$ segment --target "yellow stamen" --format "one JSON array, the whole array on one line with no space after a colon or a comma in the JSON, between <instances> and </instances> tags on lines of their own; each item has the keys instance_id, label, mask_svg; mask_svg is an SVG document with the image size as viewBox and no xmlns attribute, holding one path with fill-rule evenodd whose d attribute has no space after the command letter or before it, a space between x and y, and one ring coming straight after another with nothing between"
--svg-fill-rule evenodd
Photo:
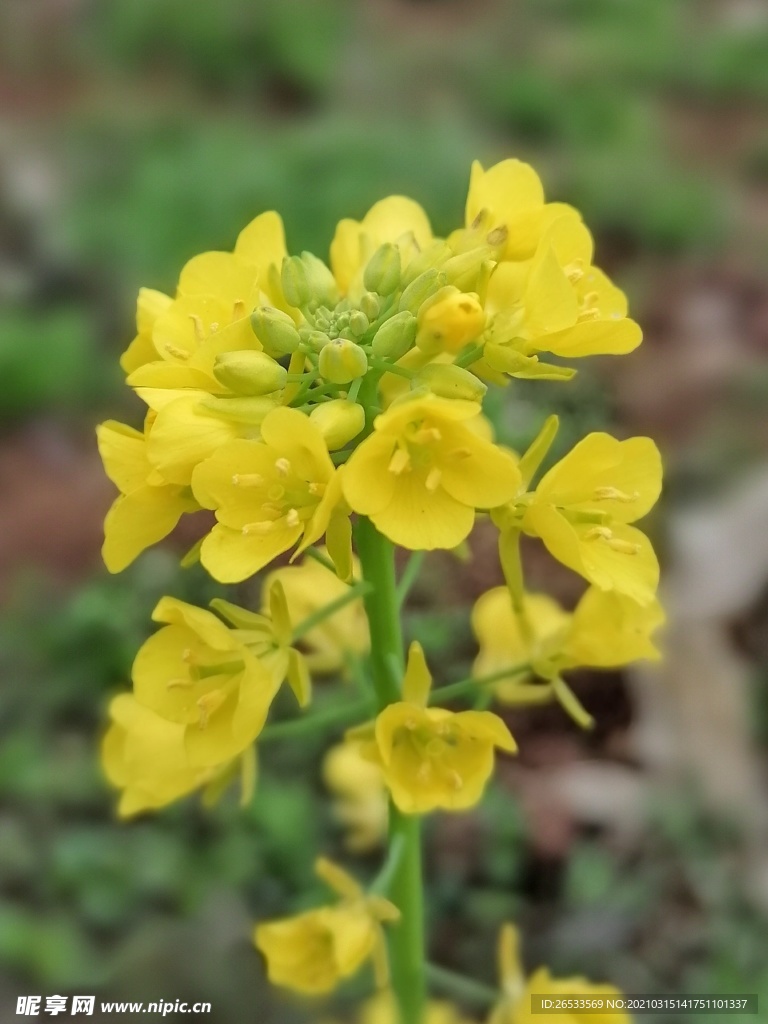
<instances>
[{"instance_id":1,"label":"yellow stamen","mask_svg":"<svg viewBox=\"0 0 768 1024\"><path fill-rule=\"evenodd\" d=\"M272 531L275 525L272 521L260 521L246 524L242 527L241 531L243 535L256 534L266 534Z\"/></svg>"},{"instance_id":2,"label":"yellow stamen","mask_svg":"<svg viewBox=\"0 0 768 1024\"><path fill-rule=\"evenodd\" d=\"M641 549L641 545L636 543L626 541L619 538L610 538L608 541L609 546L617 552L629 555L637 555Z\"/></svg>"},{"instance_id":3,"label":"yellow stamen","mask_svg":"<svg viewBox=\"0 0 768 1024\"><path fill-rule=\"evenodd\" d=\"M300 525L300 519L298 511L294 508L291 508L286 515L285 519L288 526L294 528Z\"/></svg>"},{"instance_id":4,"label":"yellow stamen","mask_svg":"<svg viewBox=\"0 0 768 1024\"><path fill-rule=\"evenodd\" d=\"M573 285L583 278L584 274L584 262L581 258L577 258L564 268L566 276Z\"/></svg>"},{"instance_id":5,"label":"yellow stamen","mask_svg":"<svg viewBox=\"0 0 768 1024\"><path fill-rule=\"evenodd\" d=\"M506 241L508 236L508 228L504 225L500 225L489 232L487 239L488 244L495 247L503 245Z\"/></svg>"},{"instance_id":6,"label":"yellow stamen","mask_svg":"<svg viewBox=\"0 0 768 1024\"><path fill-rule=\"evenodd\" d=\"M410 469L410 456L407 450L403 448L397 448L393 454L388 467L390 473L398 476Z\"/></svg>"},{"instance_id":7,"label":"yellow stamen","mask_svg":"<svg viewBox=\"0 0 768 1024\"><path fill-rule=\"evenodd\" d=\"M321 482L311 482L308 486L308 490L310 494L314 496L321 497L325 492L326 488L326 484Z\"/></svg>"},{"instance_id":8,"label":"yellow stamen","mask_svg":"<svg viewBox=\"0 0 768 1024\"><path fill-rule=\"evenodd\" d=\"M171 343L165 343L164 349L168 355L178 359L185 360L189 359L190 354L185 350Z\"/></svg>"},{"instance_id":9,"label":"yellow stamen","mask_svg":"<svg viewBox=\"0 0 768 1024\"><path fill-rule=\"evenodd\" d=\"M640 496L639 492L635 491L629 494L611 486L597 487L593 493L594 500L613 500L626 503L630 503L637 500Z\"/></svg>"},{"instance_id":10,"label":"yellow stamen","mask_svg":"<svg viewBox=\"0 0 768 1024\"><path fill-rule=\"evenodd\" d=\"M433 493L437 490L441 483L442 473L440 469L434 466L429 472L426 478L425 484L426 488L429 492Z\"/></svg>"},{"instance_id":11,"label":"yellow stamen","mask_svg":"<svg viewBox=\"0 0 768 1024\"><path fill-rule=\"evenodd\" d=\"M207 726L211 715L222 706L226 698L225 692L219 689L214 689L203 695L197 702L197 706L199 710L199 728L204 730Z\"/></svg>"},{"instance_id":12,"label":"yellow stamen","mask_svg":"<svg viewBox=\"0 0 768 1024\"><path fill-rule=\"evenodd\" d=\"M241 319L245 315L246 307L245 302L240 299L234 301L232 318L235 320Z\"/></svg>"},{"instance_id":13,"label":"yellow stamen","mask_svg":"<svg viewBox=\"0 0 768 1024\"><path fill-rule=\"evenodd\" d=\"M196 660L195 654L191 648L186 648L182 653L182 661L188 664L193 664Z\"/></svg>"},{"instance_id":14,"label":"yellow stamen","mask_svg":"<svg viewBox=\"0 0 768 1024\"><path fill-rule=\"evenodd\" d=\"M462 789L464 784L462 779L458 772L454 771L450 771L448 774L448 778L452 787L457 791Z\"/></svg>"},{"instance_id":15,"label":"yellow stamen","mask_svg":"<svg viewBox=\"0 0 768 1024\"><path fill-rule=\"evenodd\" d=\"M198 314L190 314L190 318L193 322L195 334L198 341L201 342L205 340L206 334L203 322Z\"/></svg>"},{"instance_id":16,"label":"yellow stamen","mask_svg":"<svg viewBox=\"0 0 768 1024\"><path fill-rule=\"evenodd\" d=\"M602 526L594 526L585 533L584 538L586 540L600 539L607 540L611 540L613 536L612 532L608 527Z\"/></svg>"},{"instance_id":17,"label":"yellow stamen","mask_svg":"<svg viewBox=\"0 0 768 1024\"><path fill-rule=\"evenodd\" d=\"M412 439L414 444L421 445L425 445L435 441L439 441L443 438L439 429L435 427L423 427L415 432Z\"/></svg>"},{"instance_id":18,"label":"yellow stamen","mask_svg":"<svg viewBox=\"0 0 768 1024\"><path fill-rule=\"evenodd\" d=\"M193 685L193 681L188 678L175 678L168 681L166 685L167 689L189 688Z\"/></svg>"},{"instance_id":19,"label":"yellow stamen","mask_svg":"<svg viewBox=\"0 0 768 1024\"><path fill-rule=\"evenodd\" d=\"M275 469L280 476L285 477L290 473L291 469L290 461L284 457L279 457L275 463Z\"/></svg>"},{"instance_id":20,"label":"yellow stamen","mask_svg":"<svg viewBox=\"0 0 768 1024\"><path fill-rule=\"evenodd\" d=\"M232 475L232 483L239 486L261 486L264 482L264 478L260 474L254 473L237 474L237 473Z\"/></svg>"}]
</instances>

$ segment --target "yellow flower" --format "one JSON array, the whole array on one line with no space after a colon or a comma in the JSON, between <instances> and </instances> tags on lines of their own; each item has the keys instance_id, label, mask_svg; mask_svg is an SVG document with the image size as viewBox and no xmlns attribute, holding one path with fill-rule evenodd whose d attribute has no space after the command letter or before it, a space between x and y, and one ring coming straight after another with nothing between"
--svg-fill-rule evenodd
<instances>
[{"instance_id":1,"label":"yellow flower","mask_svg":"<svg viewBox=\"0 0 768 1024\"><path fill-rule=\"evenodd\" d=\"M254 219L240 234L233 252L207 252L191 258L181 271L176 298L161 304L156 298L153 304L157 314L143 330L142 355L151 351L147 338L155 352L150 359L123 357L130 365L129 385L136 387L180 388L203 388L216 393L225 391L212 375L215 358L220 353L246 349L261 350L261 345L251 329L250 314L258 305L283 305L278 269L286 253L282 221L276 213L270 211Z\"/></svg>"},{"instance_id":2,"label":"yellow flower","mask_svg":"<svg viewBox=\"0 0 768 1024\"><path fill-rule=\"evenodd\" d=\"M268 412L261 425L261 441L237 440L223 446L212 456L196 467L192 479L193 492L202 506L215 510L218 523L202 543L201 561L213 577L223 582L238 582L252 575L282 553L300 542L299 552L322 537L326 530L338 526L330 520L346 517L340 504L341 494L339 479L320 431L298 410L282 407Z\"/></svg>"},{"instance_id":3,"label":"yellow flower","mask_svg":"<svg viewBox=\"0 0 768 1024\"><path fill-rule=\"evenodd\" d=\"M381 922L398 920L400 914L392 904L380 897L368 897L352 877L324 859L319 859L316 865L317 874L341 897L337 904L316 909L288 918L258 925L254 932L254 943L266 959L268 976L271 982L309 995L314 995L330 992L344 979L356 973L365 961L373 958L379 975L386 975L386 958Z\"/></svg>"},{"instance_id":4,"label":"yellow flower","mask_svg":"<svg viewBox=\"0 0 768 1024\"><path fill-rule=\"evenodd\" d=\"M508 587L496 587L481 595L472 609L472 628L481 649L473 665L473 675L480 678L520 665L530 665L532 672L547 680L565 669L581 666L604 668L617 667L645 658L655 660L660 656L651 639L652 633L664 622L664 614L656 598L644 607L621 593L591 587L585 592L573 613L566 612L555 600L544 594L525 594L522 616L516 614ZM495 694L505 703L527 703L535 696L534 689L520 682L521 676L494 684Z\"/></svg>"},{"instance_id":5,"label":"yellow flower","mask_svg":"<svg viewBox=\"0 0 768 1024\"><path fill-rule=\"evenodd\" d=\"M305 707L311 700L311 680L307 658L294 646L292 618L284 588L280 580L274 579L265 584L264 590L266 607L264 615L253 612L218 598L211 601L211 605L218 613L235 627L237 640L246 645L271 675L276 689L287 678L300 706Z\"/></svg>"},{"instance_id":6,"label":"yellow flower","mask_svg":"<svg viewBox=\"0 0 768 1024\"><path fill-rule=\"evenodd\" d=\"M154 325L157 320L169 307L173 301L171 297L153 289L141 288L137 299L136 318L137 334L120 358L120 365L126 374L130 374L141 366L158 358L158 354L152 339Z\"/></svg>"},{"instance_id":7,"label":"yellow flower","mask_svg":"<svg viewBox=\"0 0 768 1024\"><path fill-rule=\"evenodd\" d=\"M483 330L486 318L484 309L475 293L464 292L453 286L446 286L421 305L418 316L418 332L415 343L422 352L429 354L435 354L439 352L457 353L463 346L477 338Z\"/></svg>"},{"instance_id":8,"label":"yellow flower","mask_svg":"<svg viewBox=\"0 0 768 1024\"><path fill-rule=\"evenodd\" d=\"M542 183L532 167L516 159L506 159L485 170L477 160L472 165L466 205L466 231L454 233L448 244L456 244L464 233L473 236L489 234L499 247L504 260L524 260L532 257L545 230L554 220L566 215L577 221L581 218L577 211L563 203L545 203ZM460 247L466 248L478 242L466 240Z\"/></svg>"},{"instance_id":9,"label":"yellow flower","mask_svg":"<svg viewBox=\"0 0 768 1024\"><path fill-rule=\"evenodd\" d=\"M516 751L516 745L505 723L495 714L485 711L452 712L444 709L426 707L432 680L420 644L412 643L403 688L403 700L389 705L376 718L373 728L373 738L365 744L364 754L381 767L384 780L397 807L404 813L423 814L438 808L457 811L467 809L479 801L493 770L495 747L510 753Z\"/></svg>"},{"instance_id":10,"label":"yellow flower","mask_svg":"<svg viewBox=\"0 0 768 1024\"><path fill-rule=\"evenodd\" d=\"M554 557L602 590L616 590L642 605L649 605L653 600L659 577L659 565L648 538L630 524L647 514L660 494L662 469L659 451L651 439L638 436L621 442L605 433L591 433L543 476L535 490L518 498L505 508L494 510L492 516L501 531L500 547L504 561L506 546L516 546L519 529L541 539ZM532 452L536 450L535 465L539 464L554 434L548 430L549 422L521 461L524 481L528 480L535 466L527 467ZM546 432L547 437L542 447L540 440Z\"/></svg>"},{"instance_id":11,"label":"yellow flower","mask_svg":"<svg viewBox=\"0 0 768 1024\"><path fill-rule=\"evenodd\" d=\"M519 955L519 939L517 931L512 925L507 925L501 931L499 945L499 959L501 986L501 996L490 1016L488 1024L535 1024L542 1019L542 1013L532 1011L532 997L555 997L569 995L586 998L617 997L621 995L620 990L610 985L592 983L582 977L554 979L549 970L543 967L536 970L529 978L525 978ZM605 1013L586 1009L557 1013L545 1012L544 1016L556 1024L602 1024L606 1017ZM609 1015L618 1024L631 1024L631 1018L626 1012L617 1010Z\"/></svg>"},{"instance_id":12,"label":"yellow flower","mask_svg":"<svg viewBox=\"0 0 768 1024\"><path fill-rule=\"evenodd\" d=\"M110 572L119 572L132 562L143 550L161 540L173 530L184 513L194 511L199 508L189 488L168 482L153 468L147 456L146 436L133 428L115 421L108 421L97 427L98 448L108 476L121 492L108 511L104 526L105 537L102 553L105 564Z\"/></svg>"},{"instance_id":13,"label":"yellow flower","mask_svg":"<svg viewBox=\"0 0 768 1024\"><path fill-rule=\"evenodd\" d=\"M513 456L478 436L467 424L480 413L480 404L428 395L397 402L375 420L375 432L363 441L345 465L342 485L345 497L352 509L370 518L379 531L396 543L411 549L454 548L466 538L473 526L476 508L488 509L508 501L519 487L520 476Z\"/></svg>"},{"instance_id":14,"label":"yellow flower","mask_svg":"<svg viewBox=\"0 0 768 1024\"><path fill-rule=\"evenodd\" d=\"M346 844L351 851L362 852L370 850L380 845L386 834L388 815L388 800L380 768L363 755L360 742L350 740L330 748L323 761L323 777L326 785L335 796L334 807L335 818L346 828Z\"/></svg>"},{"instance_id":15,"label":"yellow flower","mask_svg":"<svg viewBox=\"0 0 768 1024\"><path fill-rule=\"evenodd\" d=\"M241 768L243 782L243 803L252 796L255 771L254 752L246 751L239 760L209 766L191 765L188 760L184 740L185 726L167 720L141 704L130 694L121 694L111 701L109 712L112 720L102 743L101 755L103 768L109 781L122 791L117 813L122 817L131 817L143 811L156 809L167 805L201 787L207 787L207 795L215 795Z\"/></svg>"},{"instance_id":16,"label":"yellow flower","mask_svg":"<svg viewBox=\"0 0 768 1024\"><path fill-rule=\"evenodd\" d=\"M370 645L367 619L361 598L344 606L301 637L301 642L306 651L306 658L310 671L325 674L345 670L346 655L364 656L368 652ZM331 571L313 559L306 558L301 565L277 569L268 575L264 584L264 594L268 596L274 583L279 582L283 588L291 621L297 624L348 593L350 588ZM355 574L359 576L359 570L355 563Z\"/></svg>"},{"instance_id":17,"label":"yellow flower","mask_svg":"<svg viewBox=\"0 0 768 1024\"><path fill-rule=\"evenodd\" d=\"M132 675L136 700L163 718L182 727L185 749L190 765L210 766L224 763L239 754L254 741L263 727L272 701L280 684L245 645L235 631L228 628L213 613L165 596L153 611L153 620L166 624L148 639L140 649L133 664Z\"/></svg>"},{"instance_id":18,"label":"yellow flower","mask_svg":"<svg viewBox=\"0 0 768 1024\"><path fill-rule=\"evenodd\" d=\"M342 294L359 291L362 286L362 270L374 251L385 242L398 243L404 266L410 257L426 246L433 239L428 217L419 204L403 196L391 196L376 203L360 222L350 219L342 219L338 224L330 249L330 260L333 273Z\"/></svg>"}]
</instances>

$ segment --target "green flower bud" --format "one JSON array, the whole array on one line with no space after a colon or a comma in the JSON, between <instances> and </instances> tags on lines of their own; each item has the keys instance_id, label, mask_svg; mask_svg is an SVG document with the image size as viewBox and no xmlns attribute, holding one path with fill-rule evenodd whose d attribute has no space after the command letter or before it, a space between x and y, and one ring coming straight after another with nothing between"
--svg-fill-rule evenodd
<instances>
[{"instance_id":1,"label":"green flower bud","mask_svg":"<svg viewBox=\"0 0 768 1024\"><path fill-rule=\"evenodd\" d=\"M307 270L300 257L296 256L284 257L282 265L281 276L282 289L286 300L290 305L298 308L306 305L312 296Z\"/></svg>"},{"instance_id":2,"label":"green flower bud","mask_svg":"<svg viewBox=\"0 0 768 1024\"><path fill-rule=\"evenodd\" d=\"M356 310L350 313L349 320L349 328L355 337L361 337L369 327L369 319L361 310Z\"/></svg>"},{"instance_id":3,"label":"green flower bud","mask_svg":"<svg viewBox=\"0 0 768 1024\"><path fill-rule=\"evenodd\" d=\"M282 311L270 306L263 306L254 310L250 318L252 328L268 355L276 357L292 353L298 346L301 339L298 331L291 317Z\"/></svg>"},{"instance_id":4,"label":"green flower bud","mask_svg":"<svg viewBox=\"0 0 768 1024\"><path fill-rule=\"evenodd\" d=\"M446 284L445 276L439 273L437 269L433 268L426 271L413 280L403 292L400 299L400 310L408 310L416 315L425 300Z\"/></svg>"},{"instance_id":5,"label":"green flower bud","mask_svg":"<svg viewBox=\"0 0 768 1024\"><path fill-rule=\"evenodd\" d=\"M319 362L319 369L322 376L327 380L336 384L346 384L365 374L368 366L365 352L354 342L347 339L339 338L328 342L320 353Z\"/></svg>"},{"instance_id":6,"label":"green flower bud","mask_svg":"<svg viewBox=\"0 0 768 1024\"><path fill-rule=\"evenodd\" d=\"M323 261L319 259L310 252L305 251L301 253L300 262L304 269L311 300L315 301L318 305L333 308L339 300L338 288L332 273Z\"/></svg>"},{"instance_id":7,"label":"green flower bud","mask_svg":"<svg viewBox=\"0 0 768 1024\"><path fill-rule=\"evenodd\" d=\"M329 342L331 340L328 334L319 330L311 330L307 332L306 343L316 352L320 352Z\"/></svg>"},{"instance_id":8,"label":"green flower bud","mask_svg":"<svg viewBox=\"0 0 768 1024\"><path fill-rule=\"evenodd\" d=\"M412 258L403 274L403 282L406 286L426 271L432 269L440 270L454 253L444 241L435 240Z\"/></svg>"},{"instance_id":9,"label":"green flower bud","mask_svg":"<svg viewBox=\"0 0 768 1024\"><path fill-rule=\"evenodd\" d=\"M259 426L267 414L280 404L276 399L264 396L248 397L221 397L210 395L201 396L198 408L204 409L219 417L254 426Z\"/></svg>"},{"instance_id":10,"label":"green flower bud","mask_svg":"<svg viewBox=\"0 0 768 1024\"><path fill-rule=\"evenodd\" d=\"M406 309L386 321L378 330L373 338L372 347L373 354L377 357L396 361L404 355L413 347L417 332L418 322L415 316Z\"/></svg>"},{"instance_id":11,"label":"green flower bud","mask_svg":"<svg viewBox=\"0 0 768 1024\"><path fill-rule=\"evenodd\" d=\"M484 263L493 253L493 248L489 247L479 247L452 257L443 264L441 269L450 285L454 285L464 291L471 291L475 289Z\"/></svg>"},{"instance_id":12,"label":"green flower bud","mask_svg":"<svg viewBox=\"0 0 768 1024\"><path fill-rule=\"evenodd\" d=\"M365 425L365 412L362 406L346 399L336 399L317 406L311 412L309 418L321 432L329 450L336 450L341 448L360 433Z\"/></svg>"},{"instance_id":13,"label":"green flower bud","mask_svg":"<svg viewBox=\"0 0 768 1024\"><path fill-rule=\"evenodd\" d=\"M424 386L438 396L451 399L462 399L474 401L481 401L487 390L487 386L467 369L451 364L429 364L421 369L413 381L413 387Z\"/></svg>"},{"instance_id":14,"label":"green flower bud","mask_svg":"<svg viewBox=\"0 0 768 1024\"><path fill-rule=\"evenodd\" d=\"M359 302L359 308L368 318L372 322L378 317L381 307L381 303L379 297L371 291L366 291L362 296Z\"/></svg>"},{"instance_id":15,"label":"green flower bud","mask_svg":"<svg viewBox=\"0 0 768 1024\"><path fill-rule=\"evenodd\" d=\"M363 281L366 289L384 296L392 294L399 287L401 274L401 259L398 247L390 241L380 246L374 253L365 267Z\"/></svg>"},{"instance_id":16,"label":"green flower bud","mask_svg":"<svg viewBox=\"0 0 768 1024\"><path fill-rule=\"evenodd\" d=\"M241 350L222 353L215 357L213 369L214 377L222 384L237 394L255 396L266 395L283 388L287 378L287 370L264 352L253 350Z\"/></svg>"}]
</instances>

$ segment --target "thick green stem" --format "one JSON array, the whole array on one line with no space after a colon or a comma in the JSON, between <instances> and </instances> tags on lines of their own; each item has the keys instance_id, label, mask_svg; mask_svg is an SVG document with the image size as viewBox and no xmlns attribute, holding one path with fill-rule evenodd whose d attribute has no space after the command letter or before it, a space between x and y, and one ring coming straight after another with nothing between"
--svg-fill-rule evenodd
<instances>
[{"instance_id":1,"label":"thick green stem","mask_svg":"<svg viewBox=\"0 0 768 1024\"><path fill-rule=\"evenodd\" d=\"M390 810L389 843L400 851L396 867L388 881L389 897L401 912L401 920L387 931L392 987L399 1007L400 1024L422 1024L425 995L425 959L424 906L422 880L420 818L401 814L391 803ZM379 533L369 519L361 518L357 527L357 547L362 567L363 578L372 588L363 596L371 633L371 672L380 710L401 699L401 688L404 671L404 654L395 571L393 545Z\"/></svg>"}]
</instances>

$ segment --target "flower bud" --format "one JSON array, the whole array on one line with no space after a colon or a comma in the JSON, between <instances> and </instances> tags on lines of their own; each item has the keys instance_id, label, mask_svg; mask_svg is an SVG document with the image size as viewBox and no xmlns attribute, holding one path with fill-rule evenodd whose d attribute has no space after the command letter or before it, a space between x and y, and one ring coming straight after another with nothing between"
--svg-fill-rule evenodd
<instances>
[{"instance_id":1,"label":"flower bud","mask_svg":"<svg viewBox=\"0 0 768 1024\"><path fill-rule=\"evenodd\" d=\"M283 293L289 305L299 308L307 304L312 296L307 270L300 257L296 256L284 257L281 273L281 281Z\"/></svg>"},{"instance_id":2,"label":"flower bud","mask_svg":"<svg viewBox=\"0 0 768 1024\"><path fill-rule=\"evenodd\" d=\"M487 386L467 369L451 364L429 364L419 371L413 382L414 387L423 386L438 396L451 399L461 399L473 401L481 401L487 390Z\"/></svg>"},{"instance_id":3,"label":"flower bud","mask_svg":"<svg viewBox=\"0 0 768 1024\"><path fill-rule=\"evenodd\" d=\"M416 317L406 309L386 321L378 330L373 338L372 347L373 354L377 357L396 361L413 347L416 336L418 324Z\"/></svg>"},{"instance_id":4,"label":"flower bud","mask_svg":"<svg viewBox=\"0 0 768 1024\"><path fill-rule=\"evenodd\" d=\"M403 292L400 299L400 310L408 310L417 315L423 302L441 288L445 283L445 277L439 273L437 269L433 268L426 271L413 280Z\"/></svg>"},{"instance_id":5,"label":"flower bud","mask_svg":"<svg viewBox=\"0 0 768 1024\"><path fill-rule=\"evenodd\" d=\"M381 307L381 303L379 297L372 292L368 291L363 294L358 304L360 309L368 318L372 322L378 317Z\"/></svg>"},{"instance_id":6,"label":"flower bud","mask_svg":"<svg viewBox=\"0 0 768 1024\"><path fill-rule=\"evenodd\" d=\"M362 406L346 399L335 399L317 406L311 411L309 419L321 432L329 450L336 450L341 448L361 432L365 424L365 413Z\"/></svg>"},{"instance_id":7,"label":"flower bud","mask_svg":"<svg viewBox=\"0 0 768 1024\"><path fill-rule=\"evenodd\" d=\"M477 295L473 293L465 293L452 286L448 286L442 289L423 305L419 313L419 328L415 344L426 353L433 354L441 351L455 353L481 333L485 325L485 314Z\"/></svg>"},{"instance_id":8,"label":"flower bud","mask_svg":"<svg viewBox=\"0 0 768 1024\"><path fill-rule=\"evenodd\" d=\"M403 276L405 285L409 284L426 271L432 269L440 270L447 260L454 254L445 241L435 240L414 256L409 262Z\"/></svg>"},{"instance_id":9,"label":"flower bud","mask_svg":"<svg viewBox=\"0 0 768 1024\"><path fill-rule=\"evenodd\" d=\"M355 310L350 313L349 318L349 328L355 337L361 337L369 327L369 319L361 310Z\"/></svg>"},{"instance_id":10,"label":"flower bud","mask_svg":"<svg viewBox=\"0 0 768 1024\"><path fill-rule=\"evenodd\" d=\"M334 277L324 262L309 252L305 251L301 254L300 261L306 276L306 280L309 290L309 300L315 302L319 305L333 308L339 300L338 288Z\"/></svg>"},{"instance_id":11,"label":"flower bud","mask_svg":"<svg viewBox=\"0 0 768 1024\"><path fill-rule=\"evenodd\" d=\"M255 396L269 394L284 387L287 377L287 370L264 352L253 350L242 350L221 353L214 359L213 374L220 383L237 394Z\"/></svg>"},{"instance_id":12,"label":"flower bud","mask_svg":"<svg viewBox=\"0 0 768 1024\"><path fill-rule=\"evenodd\" d=\"M380 246L374 253L365 267L363 281L366 289L384 296L392 294L397 288L400 282L401 270L401 259L398 247L390 241Z\"/></svg>"},{"instance_id":13,"label":"flower bud","mask_svg":"<svg viewBox=\"0 0 768 1024\"><path fill-rule=\"evenodd\" d=\"M252 329L262 344L266 353L271 356L276 357L291 353L296 350L301 340L297 329L291 317L282 311L270 306L263 306L255 309L251 315L250 320Z\"/></svg>"},{"instance_id":14,"label":"flower bud","mask_svg":"<svg viewBox=\"0 0 768 1024\"><path fill-rule=\"evenodd\" d=\"M364 375L368 367L366 354L355 342L348 339L339 338L331 341L321 350L319 360L319 369L322 376L327 380L336 384L344 384Z\"/></svg>"},{"instance_id":15,"label":"flower bud","mask_svg":"<svg viewBox=\"0 0 768 1024\"><path fill-rule=\"evenodd\" d=\"M489 246L485 247L481 246L463 253L453 256L443 264L441 269L446 276L448 283L464 290L468 290L476 287L483 265L493 253L493 249Z\"/></svg>"},{"instance_id":16,"label":"flower bud","mask_svg":"<svg viewBox=\"0 0 768 1024\"><path fill-rule=\"evenodd\" d=\"M259 426L267 414L279 405L278 401L274 398L264 396L246 397L221 397L210 395L203 395L200 400L198 408L209 412L218 417L255 426Z\"/></svg>"},{"instance_id":17,"label":"flower bud","mask_svg":"<svg viewBox=\"0 0 768 1024\"><path fill-rule=\"evenodd\" d=\"M322 331L318 330L311 330L307 332L305 340L308 345L316 352L320 352L330 341L330 337Z\"/></svg>"}]
</instances>

